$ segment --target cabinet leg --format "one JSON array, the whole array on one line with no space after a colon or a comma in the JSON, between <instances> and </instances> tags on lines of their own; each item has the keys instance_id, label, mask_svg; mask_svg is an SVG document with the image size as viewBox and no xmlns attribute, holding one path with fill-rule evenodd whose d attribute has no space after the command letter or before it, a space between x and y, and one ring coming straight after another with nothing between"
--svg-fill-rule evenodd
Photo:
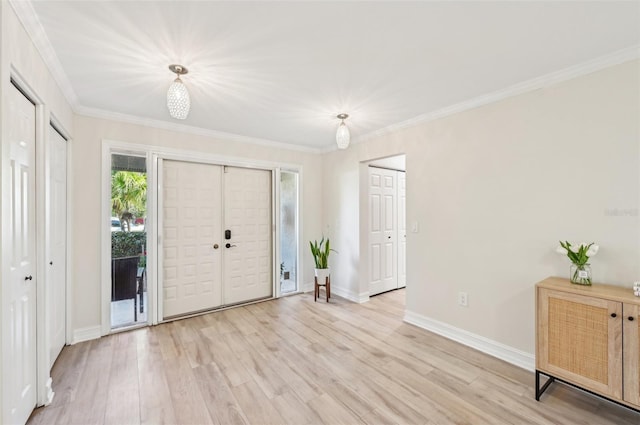
<instances>
[{"instance_id":1,"label":"cabinet leg","mask_svg":"<svg viewBox=\"0 0 640 425\"><path fill-rule=\"evenodd\" d=\"M550 375L548 379L540 389L540 377L541 373L537 369L536 371L535 376L535 380L536 396L535 394L536 401L539 401L541 396L546 390L550 385L552 383L555 381L555 378L551 376Z\"/></svg>"}]
</instances>

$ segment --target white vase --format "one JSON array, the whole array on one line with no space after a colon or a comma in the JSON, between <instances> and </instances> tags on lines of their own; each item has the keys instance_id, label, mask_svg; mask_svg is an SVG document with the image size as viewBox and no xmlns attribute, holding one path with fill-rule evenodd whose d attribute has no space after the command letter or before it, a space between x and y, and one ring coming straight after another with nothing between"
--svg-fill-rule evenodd
<instances>
[{"instance_id":1,"label":"white vase","mask_svg":"<svg viewBox=\"0 0 640 425\"><path fill-rule=\"evenodd\" d=\"M330 270L329 268L323 269L317 269L316 267L315 271L315 275L317 279L318 284L323 285L325 284L327 279L330 275Z\"/></svg>"}]
</instances>

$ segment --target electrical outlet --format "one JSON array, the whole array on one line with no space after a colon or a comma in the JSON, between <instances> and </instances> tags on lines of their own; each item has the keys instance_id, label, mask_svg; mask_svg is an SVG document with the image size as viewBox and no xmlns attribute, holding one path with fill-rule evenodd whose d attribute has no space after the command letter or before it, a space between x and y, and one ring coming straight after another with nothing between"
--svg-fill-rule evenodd
<instances>
[{"instance_id":1,"label":"electrical outlet","mask_svg":"<svg viewBox=\"0 0 640 425\"><path fill-rule=\"evenodd\" d=\"M459 292L458 297L458 302L459 306L468 307L468 293L466 292Z\"/></svg>"}]
</instances>

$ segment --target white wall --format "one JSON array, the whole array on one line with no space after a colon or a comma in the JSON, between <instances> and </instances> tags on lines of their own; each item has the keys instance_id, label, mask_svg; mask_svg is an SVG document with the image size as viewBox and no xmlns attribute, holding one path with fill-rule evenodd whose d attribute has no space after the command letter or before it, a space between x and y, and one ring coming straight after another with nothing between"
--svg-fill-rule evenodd
<instances>
[{"instance_id":1,"label":"white wall","mask_svg":"<svg viewBox=\"0 0 640 425\"><path fill-rule=\"evenodd\" d=\"M0 169L1 190L0 219L2 224L0 238L9 230L8 200L10 195L8 167L8 147L6 143L8 132L6 117L7 107L7 100L4 94L13 89L9 84L13 72L24 84L23 88L34 94L42 105L38 107L37 122L37 153L36 184L38 188L36 202L40 212L38 220L39 239L37 248L39 255L43 255L42 224L44 223L42 209L44 198L44 179L43 152L48 140L48 128L51 114L55 115L61 127L70 132L73 126L73 112L53 78L37 50L8 2L2 0L0 8L0 130L2 139ZM44 319L46 301L44 287L44 267L41 260L35 275L39 293L38 304L38 345L42 347L48 344L46 332L41 332L44 328ZM40 367L38 378L38 392L39 402L44 402L47 396L44 383L48 377L48 369L45 373L46 367ZM0 261L1 281L5 279L8 250L2 238L2 255ZM48 348L39 351L38 365L48 365ZM0 339L0 382L2 382L2 341L10 336L3 335ZM0 313L2 310L2 291L0 291ZM2 325L2 314L0 314L0 329L4 329ZM0 393L0 412L2 412L2 398ZM0 288L8 287L0 282Z\"/></svg>"},{"instance_id":2,"label":"white wall","mask_svg":"<svg viewBox=\"0 0 640 425\"><path fill-rule=\"evenodd\" d=\"M100 294L101 244L100 238L101 226L101 152L103 139L139 144L181 149L224 156L282 163L298 164L302 166L302 242L315 238L321 231L321 210L315 206L316 194L321 193L322 187L321 175L322 171L321 157L315 154L222 140L137 125L81 116L76 116L74 129L76 144L72 166L73 186L76 202L75 206L76 216L74 227L75 267L73 271L75 282L74 329L79 330L100 326L101 320ZM313 281L313 264L308 250L303 250L302 283L307 284Z\"/></svg>"},{"instance_id":3,"label":"white wall","mask_svg":"<svg viewBox=\"0 0 640 425\"><path fill-rule=\"evenodd\" d=\"M358 281L366 269L359 246L359 183L362 161L400 153L406 153L407 185L407 224L418 221L420 232L407 234L407 312L444 323L528 353L534 353L534 284L550 275L568 277L569 261L554 252L559 239L599 243L602 251L591 261L595 281L627 286L640 278L640 224L638 216L640 185L640 65L636 60L528 93L392 133L324 155L324 221L333 246L341 253L332 257L332 283L337 292L357 298L367 293L367 283ZM457 306L457 291L469 292L469 307Z\"/></svg>"}]
</instances>

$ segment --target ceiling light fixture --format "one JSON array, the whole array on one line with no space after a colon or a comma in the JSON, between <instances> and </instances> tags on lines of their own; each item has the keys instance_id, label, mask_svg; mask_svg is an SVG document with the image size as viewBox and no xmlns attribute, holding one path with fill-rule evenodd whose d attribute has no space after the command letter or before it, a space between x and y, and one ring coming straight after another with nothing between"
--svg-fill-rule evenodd
<instances>
[{"instance_id":1,"label":"ceiling light fixture","mask_svg":"<svg viewBox=\"0 0 640 425\"><path fill-rule=\"evenodd\" d=\"M180 77L180 76L188 73L188 69L182 65L172 64L168 68L178 76L170 86L167 93L167 106L171 117L182 120L187 118L190 108L190 97L188 92Z\"/></svg>"},{"instance_id":2,"label":"ceiling light fixture","mask_svg":"<svg viewBox=\"0 0 640 425\"><path fill-rule=\"evenodd\" d=\"M344 113L342 113L337 115L337 118L341 120L341 122L338 127L336 135L336 141L338 149L345 149L349 146L350 140L350 132L344 121L346 119L350 116Z\"/></svg>"}]
</instances>

